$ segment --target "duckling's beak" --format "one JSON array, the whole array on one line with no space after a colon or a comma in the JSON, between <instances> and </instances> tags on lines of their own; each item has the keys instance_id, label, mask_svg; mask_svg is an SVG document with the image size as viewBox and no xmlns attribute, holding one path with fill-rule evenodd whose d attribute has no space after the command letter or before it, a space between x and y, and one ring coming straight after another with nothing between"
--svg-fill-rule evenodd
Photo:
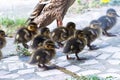
<instances>
[{"instance_id":1,"label":"duckling's beak","mask_svg":"<svg viewBox=\"0 0 120 80\"><path fill-rule=\"evenodd\" d=\"M116 15L118 17L120 17L117 13Z\"/></svg>"},{"instance_id":2,"label":"duckling's beak","mask_svg":"<svg viewBox=\"0 0 120 80\"><path fill-rule=\"evenodd\" d=\"M60 48L56 45L54 45L54 48L58 49Z\"/></svg>"},{"instance_id":3,"label":"duckling's beak","mask_svg":"<svg viewBox=\"0 0 120 80\"><path fill-rule=\"evenodd\" d=\"M117 13L115 13L116 17L120 17Z\"/></svg>"},{"instance_id":4,"label":"duckling's beak","mask_svg":"<svg viewBox=\"0 0 120 80\"><path fill-rule=\"evenodd\" d=\"M8 35L4 35L4 37L8 37Z\"/></svg>"}]
</instances>

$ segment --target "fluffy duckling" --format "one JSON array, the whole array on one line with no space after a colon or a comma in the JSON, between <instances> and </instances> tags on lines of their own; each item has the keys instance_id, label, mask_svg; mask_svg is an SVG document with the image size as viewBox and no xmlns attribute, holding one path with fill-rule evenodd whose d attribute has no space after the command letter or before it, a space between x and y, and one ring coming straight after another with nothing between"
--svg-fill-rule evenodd
<instances>
[{"instance_id":1,"label":"fluffy duckling","mask_svg":"<svg viewBox=\"0 0 120 80\"><path fill-rule=\"evenodd\" d=\"M17 30L15 37L15 41L13 42L18 43L22 43L22 44L25 48L29 48L29 45L28 47L27 42L29 42L34 36L37 32L37 24L33 23L29 23L27 27L23 27Z\"/></svg>"},{"instance_id":2,"label":"fluffy duckling","mask_svg":"<svg viewBox=\"0 0 120 80\"><path fill-rule=\"evenodd\" d=\"M117 17L119 17L119 16L114 9L111 8L107 10L106 15L101 17L98 19L101 23L101 27L103 30L103 34L107 36L116 36L112 34L107 32L109 30L115 25L117 21Z\"/></svg>"},{"instance_id":3,"label":"fluffy duckling","mask_svg":"<svg viewBox=\"0 0 120 80\"><path fill-rule=\"evenodd\" d=\"M31 47L32 49L36 49L41 46L43 46L43 42L48 39L50 39L50 35L49 37L50 33L50 32L49 28L45 27L43 27L42 29L41 27L39 34L34 37L32 41Z\"/></svg>"},{"instance_id":4,"label":"fluffy duckling","mask_svg":"<svg viewBox=\"0 0 120 80\"><path fill-rule=\"evenodd\" d=\"M56 54L55 49L55 45L53 41L49 39L48 38L45 42L44 40L43 47L38 48L36 51L34 51L32 55L29 63L32 64L38 64L38 67L48 69L46 70L50 69L50 67L46 65L52 58L53 60L53 58L55 55Z\"/></svg>"},{"instance_id":5,"label":"fluffy duckling","mask_svg":"<svg viewBox=\"0 0 120 80\"><path fill-rule=\"evenodd\" d=\"M72 22L68 22L66 26L67 27L59 27L53 30L51 34L51 36L53 40L54 41L58 43L58 46L63 47L63 45L64 44L60 43L68 39L69 37L73 35L76 28L76 27L75 23Z\"/></svg>"},{"instance_id":6,"label":"fluffy duckling","mask_svg":"<svg viewBox=\"0 0 120 80\"><path fill-rule=\"evenodd\" d=\"M101 35L102 31L102 29L100 27L100 22L97 20L93 20L91 21L89 26L83 29L84 34L86 35L87 41L88 42L87 45L88 46L90 50L98 49L95 45L91 45L91 43L95 40Z\"/></svg>"},{"instance_id":7,"label":"fluffy duckling","mask_svg":"<svg viewBox=\"0 0 120 80\"><path fill-rule=\"evenodd\" d=\"M73 54L74 53L77 58L77 60L81 60L80 59L78 55L78 53L82 51L86 45L87 43L86 37L85 36L82 30L76 30L75 34L73 35L75 36L70 37L66 42L63 49L63 53L67 54L66 55L66 58L69 59L73 59L73 58L68 56L69 54Z\"/></svg>"},{"instance_id":8,"label":"fluffy duckling","mask_svg":"<svg viewBox=\"0 0 120 80\"><path fill-rule=\"evenodd\" d=\"M76 29L76 24L73 22L68 22L66 26L66 29L67 27L69 37L73 36Z\"/></svg>"},{"instance_id":9,"label":"fluffy duckling","mask_svg":"<svg viewBox=\"0 0 120 80\"><path fill-rule=\"evenodd\" d=\"M5 36L6 38L6 36L4 31L2 30L0 30L0 59L2 59L2 54L1 50L4 46L5 48L6 42Z\"/></svg>"}]
</instances>

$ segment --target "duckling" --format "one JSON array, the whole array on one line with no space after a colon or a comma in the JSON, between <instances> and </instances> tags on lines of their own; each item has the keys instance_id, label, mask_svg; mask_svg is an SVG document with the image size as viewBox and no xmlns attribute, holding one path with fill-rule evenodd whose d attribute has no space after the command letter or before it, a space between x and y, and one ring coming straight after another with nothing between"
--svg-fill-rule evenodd
<instances>
[{"instance_id":1,"label":"duckling","mask_svg":"<svg viewBox=\"0 0 120 80\"><path fill-rule=\"evenodd\" d=\"M40 46L43 46L43 42L48 39L50 39L50 35L49 37L50 33L50 32L49 28L45 27L43 27L42 29L41 27L39 34L34 37L32 41L31 47L32 49L36 49Z\"/></svg>"},{"instance_id":2,"label":"duckling","mask_svg":"<svg viewBox=\"0 0 120 80\"><path fill-rule=\"evenodd\" d=\"M68 22L66 26L66 29L67 27L69 37L73 36L76 29L76 24L73 22Z\"/></svg>"},{"instance_id":3,"label":"duckling","mask_svg":"<svg viewBox=\"0 0 120 80\"><path fill-rule=\"evenodd\" d=\"M59 47L63 47L63 46L62 42L66 40L68 38L69 34L67 28L62 26L63 27L58 27L54 29L51 33L51 37L53 41L57 42L57 43Z\"/></svg>"},{"instance_id":4,"label":"duckling","mask_svg":"<svg viewBox=\"0 0 120 80\"><path fill-rule=\"evenodd\" d=\"M109 36L114 36L116 35L106 32L109 30L115 25L117 21L117 17L118 17L120 16L116 13L115 9L110 8L110 9L107 10L106 15L101 17L98 19L101 23L101 26L100 27L102 28L103 32L104 35Z\"/></svg>"},{"instance_id":5,"label":"duckling","mask_svg":"<svg viewBox=\"0 0 120 80\"><path fill-rule=\"evenodd\" d=\"M76 26L74 22L68 22L66 26L67 27L59 27L53 30L51 34L52 39L56 42L57 42L60 47L63 47L63 45L64 44L60 43L66 40L71 36L73 35L76 28Z\"/></svg>"},{"instance_id":6,"label":"duckling","mask_svg":"<svg viewBox=\"0 0 120 80\"><path fill-rule=\"evenodd\" d=\"M53 58L55 55L56 54L54 41L53 41L49 39L48 39L45 41L44 42L42 47L40 47L32 53L29 63L32 64L38 64L38 67L48 69L46 70L50 69L50 67L46 65L52 58L53 60Z\"/></svg>"},{"instance_id":7,"label":"duckling","mask_svg":"<svg viewBox=\"0 0 120 80\"><path fill-rule=\"evenodd\" d=\"M15 37L15 41L13 42L18 43L22 43L22 44L25 48L29 48L29 45L28 47L27 42L29 42L34 36L35 35L37 34L37 24L35 23L31 23L33 22L29 23L27 27L21 27L21 28L17 30Z\"/></svg>"},{"instance_id":8,"label":"duckling","mask_svg":"<svg viewBox=\"0 0 120 80\"><path fill-rule=\"evenodd\" d=\"M91 43L95 40L101 35L102 31L102 29L100 27L100 22L97 20L93 20L91 21L89 26L83 29L84 34L86 35L87 41L88 42L87 45L88 46L90 50L98 49L95 45L91 45Z\"/></svg>"},{"instance_id":9,"label":"duckling","mask_svg":"<svg viewBox=\"0 0 120 80\"><path fill-rule=\"evenodd\" d=\"M80 57L79 59L78 53L82 51L86 45L87 43L86 37L85 36L82 30L76 30L74 36L70 37L66 42L63 48L63 53L67 54L66 55L66 58L69 59L74 59L74 58L67 56L70 54L76 53L75 54L75 55L77 58L77 60L80 60Z\"/></svg>"},{"instance_id":10,"label":"duckling","mask_svg":"<svg viewBox=\"0 0 120 80\"><path fill-rule=\"evenodd\" d=\"M5 48L6 42L5 36L6 38L6 36L4 31L2 30L0 30L0 59L2 59L2 54L1 50L4 46Z\"/></svg>"}]
</instances>

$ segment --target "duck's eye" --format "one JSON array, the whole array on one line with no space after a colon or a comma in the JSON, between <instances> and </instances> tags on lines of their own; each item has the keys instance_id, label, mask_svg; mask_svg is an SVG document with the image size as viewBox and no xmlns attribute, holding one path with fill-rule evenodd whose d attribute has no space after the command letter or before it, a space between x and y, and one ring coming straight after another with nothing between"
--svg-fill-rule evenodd
<instances>
[{"instance_id":1,"label":"duck's eye","mask_svg":"<svg viewBox=\"0 0 120 80\"><path fill-rule=\"evenodd\" d=\"M36 29L35 27L31 25L32 26L28 26L28 30L33 31L37 30Z\"/></svg>"}]
</instances>

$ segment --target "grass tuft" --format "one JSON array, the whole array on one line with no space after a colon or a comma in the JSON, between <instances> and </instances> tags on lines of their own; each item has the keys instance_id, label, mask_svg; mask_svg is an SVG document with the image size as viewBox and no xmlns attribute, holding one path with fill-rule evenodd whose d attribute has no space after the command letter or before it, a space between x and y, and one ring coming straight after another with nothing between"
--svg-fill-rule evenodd
<instances>
[{"instance_id":1,"label":"grass tuft","mask_svg":"<svg viewBox=\"0 0 120 80\"><path fill-rule=\"evenodd\" d=\"M18 29L20 27L26 26L26 23L25 23L27 19L28 18L14 18L4 17L0 17L0 25L2 25L1 29L2 28L4 31L5 29L6 34L14 34L17 28Z\"/></svg>"}]
</instances>

